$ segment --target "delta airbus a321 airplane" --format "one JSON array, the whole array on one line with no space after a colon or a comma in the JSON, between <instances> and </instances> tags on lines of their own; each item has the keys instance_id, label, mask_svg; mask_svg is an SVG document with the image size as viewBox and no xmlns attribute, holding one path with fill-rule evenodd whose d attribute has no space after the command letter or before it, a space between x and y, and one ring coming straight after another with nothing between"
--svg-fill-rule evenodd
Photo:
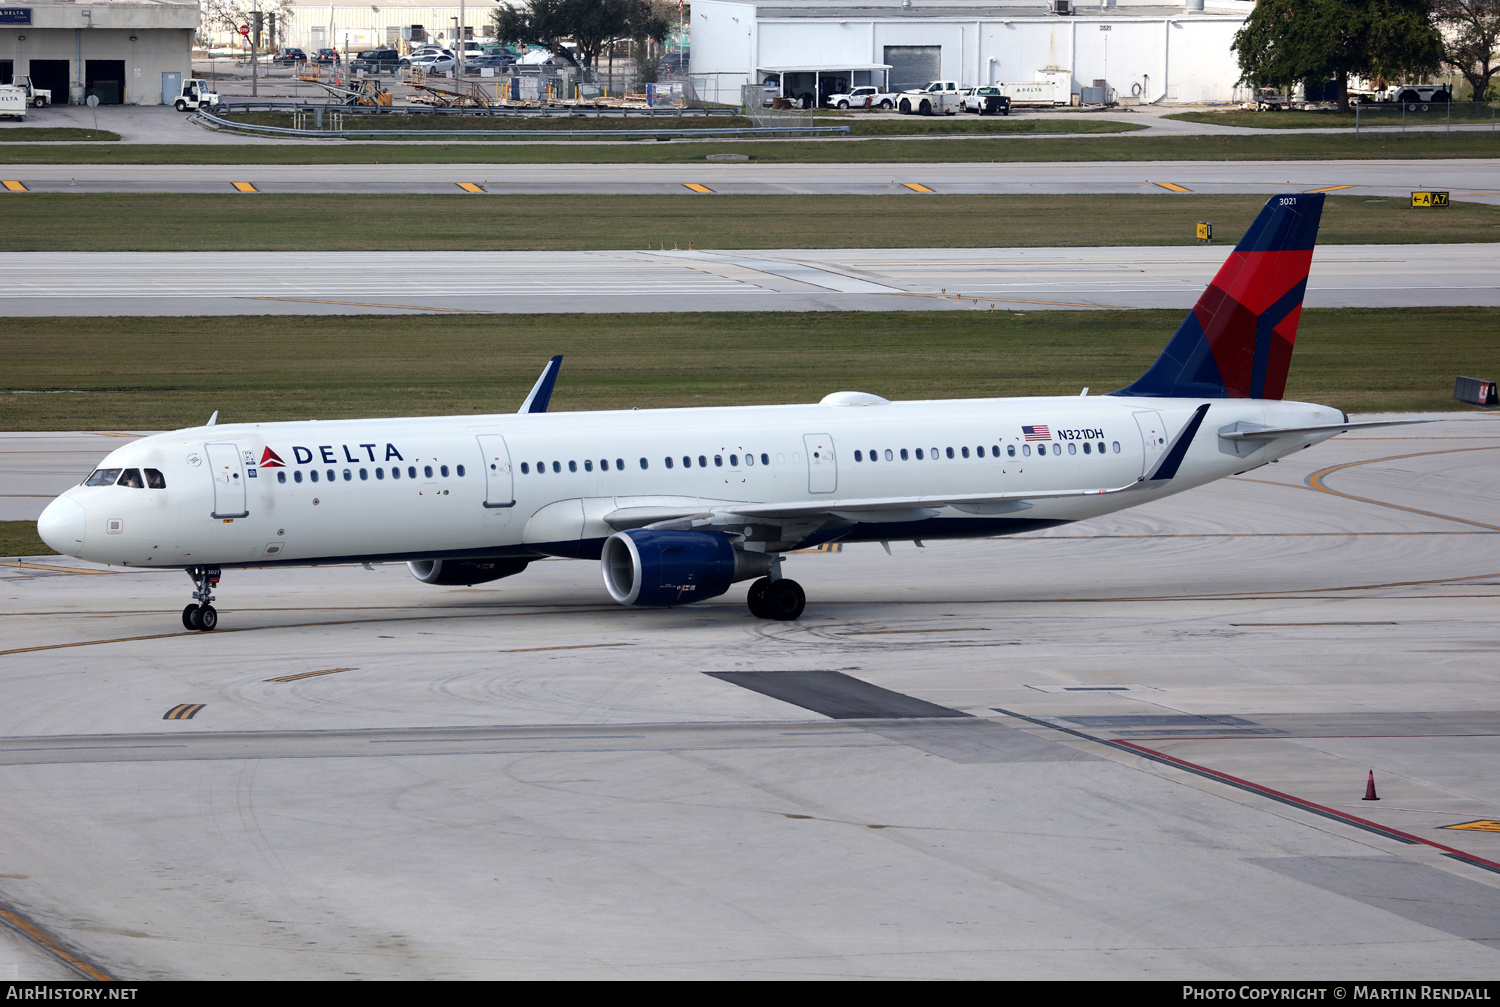
<instances>
[{"instance_id":1,"label":"delta airbus a321 airplane","mask_svg":"<svg viewBox=\"0 0 1500 1007\"><path fill-rule=\"evenodd\" d=\"M86 480L50 503L37 524L42 540L61 553L112 566L184 568L196 587L181 619L188 629L211 630L219 623L212 596L224 568L405 561L417 580L430 585L471 585L520 574L535 558L562 557L600 561L606 590L626 606L673 606L711 599L749 578L748 608L755 617L794 621L804 612L804 591L781 573L784 553L824 543L983 537L1046 528L1131 507L1260 466L1359 426L1337 408L1282 401L1324 196L1289 193L1270 199L1154 364L1132 385L1108 395L892 402L870 393L835 392L814 405L546 413L561 358L553 358L518 414L225 425L209 425L146 437L109 454Z\"/></svg>"}]
</instances>

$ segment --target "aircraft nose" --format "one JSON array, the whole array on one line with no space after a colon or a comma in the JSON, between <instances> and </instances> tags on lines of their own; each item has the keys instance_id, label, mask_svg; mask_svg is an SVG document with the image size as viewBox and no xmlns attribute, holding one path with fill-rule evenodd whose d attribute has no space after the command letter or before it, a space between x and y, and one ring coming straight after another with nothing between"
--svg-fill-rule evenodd
<instances>
[{"instance_id":1,"label":"aircraft nose","mask_svg":"<svg viewBox=\"0 0 1500 1007\"><path fill-rule=\"evenodd\" d=\"M85 535L86 517L84 508L78 502L66 497L59 497L46 507L37 524L38 534L48 546L60 553L77 556L81 549Z\"/></svg>"}]
</instances>

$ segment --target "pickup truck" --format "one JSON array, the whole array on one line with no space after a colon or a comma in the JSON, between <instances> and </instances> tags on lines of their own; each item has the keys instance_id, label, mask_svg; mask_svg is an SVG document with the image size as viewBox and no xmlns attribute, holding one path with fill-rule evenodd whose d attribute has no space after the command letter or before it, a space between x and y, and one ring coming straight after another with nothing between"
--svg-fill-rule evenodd
<instances>
[{"instance_id":1,"label":"pickup truck","mask_svg":"<svg viewBox=\"0 0 1500 1007\"><path fill-rule=\"evenodd\" d=\"M823 102L828 107L844 110L851 108L866 108L890 110L894 108L899 95L873 86L860 86L852 89L846 94L830 94Z\"/></svg>"},{"instance_id":2,"label":"pickup truck","mask_svg":"<svg viewBox=\"0 0 1500 1007\"><path fill-rule=\"evenodd\" d=\"M1010 115L1011 99L1000 91L1000 87L986 86L968 89L961 92L962 109L967 112L975 112L981 115L996 113L1006 116Z\"/></svg>"},{"instance_id":3,"label":"pickup truck","mask_svg":"<svg viewBox=\"0 0 1500 1007\"><path fill-rule=\"evenodd\" d=\"M898 97L898 111L904 114L920 114L924 115L943 114L956 115L960 107L960 95L957 83L951 80L930 82L921 88L902 91Z\"/></svg>"}]
</instances>

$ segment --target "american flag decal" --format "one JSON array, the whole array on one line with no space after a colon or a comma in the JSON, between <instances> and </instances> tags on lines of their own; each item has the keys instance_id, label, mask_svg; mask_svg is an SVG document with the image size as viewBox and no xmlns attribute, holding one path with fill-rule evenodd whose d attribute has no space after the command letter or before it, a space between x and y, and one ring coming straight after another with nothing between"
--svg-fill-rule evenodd
<instances>
[{"instance_id":1,"label":"american flag decal","mask_svg":"<svg viewBox=\"0 0 1500 1007\"><path fill-rule=\"evenodd\" d=\"M1026 442L1037 441L1051 441L1050 428L1046 425L1029 425L1021 427Z\"/></svg>"}]
</instances>

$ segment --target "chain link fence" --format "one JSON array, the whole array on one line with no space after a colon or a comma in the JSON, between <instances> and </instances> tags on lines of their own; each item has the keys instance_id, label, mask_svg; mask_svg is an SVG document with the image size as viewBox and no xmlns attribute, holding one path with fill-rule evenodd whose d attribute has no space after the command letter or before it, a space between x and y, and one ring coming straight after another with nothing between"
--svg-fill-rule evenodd
<instances>
[{"instance_id":1,"label":"chain link fence","mask_svg":"<svg viewBox=\"0 0 1500 1007\"><path fill-rule=\"evenodd\" d=\"M1356 137L1363 129L1378 128L1383 130L1417 128L1429 131L1440 129L1450 134L1454 127L1466 127L1465 132L1473 132L1472 127L1488 127L1489 131L1500 136L1500 102L1483 102L1410 101L1394 102L1355 103L1351 106L1355 119Z\"/></svg>"}]
</instances>

